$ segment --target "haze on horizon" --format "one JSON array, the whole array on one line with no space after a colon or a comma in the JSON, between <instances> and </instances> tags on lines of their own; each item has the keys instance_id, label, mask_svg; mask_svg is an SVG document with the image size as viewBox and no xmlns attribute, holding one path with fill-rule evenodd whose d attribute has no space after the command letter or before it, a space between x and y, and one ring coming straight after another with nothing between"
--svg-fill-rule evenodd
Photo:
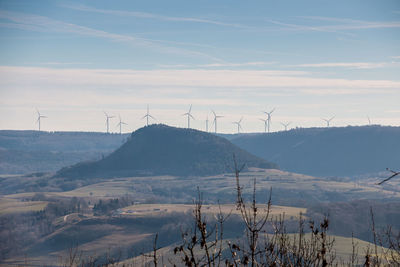
<instances>
[{"instance_id":1,"label":"haze on horizon","mask_svg":"<svg viewBox=\"0 0 400 267\"><path fill-rule=\"evenodd\" d=\"M87 131L106 131L104 111L115 116L121 115L123 121L129 124L124 128L124 132L132 131L146 124L144 117L148 103L156 122L185 128L187 121L183 115L193 103L191 127L204 130L206 117L212 120L212 110L225 117L218 120L218 131L228 133L236 133L236 126L231 123L243 117L243 132L260 132L264 129L262 112L277 107L272 118L271 131L283 130L282 122L292 121L291 127L324 127L325 123L321 118L335 117L330 126L363 125L368 124L367 116L376 124L400 126L400 2L395 0L381 1L279 1L256 1L251 3L239 1L205 1L199 2L177 1L83 1L53 1L1 0L0 6L0 129L37 129L35 107L48 117L42 124L42 131L70 130ZM110 122L110 131L117 132L118 118Z\"/></svg>"}]
</instances>

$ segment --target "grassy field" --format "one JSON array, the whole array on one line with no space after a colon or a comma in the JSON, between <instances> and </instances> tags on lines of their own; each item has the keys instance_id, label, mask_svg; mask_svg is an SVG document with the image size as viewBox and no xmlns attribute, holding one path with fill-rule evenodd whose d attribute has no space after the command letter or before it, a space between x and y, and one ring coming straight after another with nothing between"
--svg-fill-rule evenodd
<instances>
[{"instance_id":1,"label":"grassy field","mask_svg":"<svg viewBox=\"0 0 400 267\"><path fill-rule=\"evenodd\" d=\"M126 207L121 210L121 215L126 216L154 216L176 212L185 213L192 212L195 205L183 204L140 204ZM271 205L270 216L276 216L285 214L285 218L297 219L300 213L305 214L307 210L305 208L301 208L284 206L279 206ZM224 204L222 205L203 205L202 210L203 214L213 215L217 214L221 211L224 215L231 214L240 215L240 211L236 209L236 204ZM265 212L266 210L266 205L257 205L259 210Z\"/></svg>"},{"instance_id":2,"label":"grassy field","mask_svg":"<svg viewBox=\"0 0 400 267\"><path fill-rule=\"evenodd\" d=\"M0 215L14 213L21 213L31 211L39 211L44 209L48 203L49 202L41 201L21 201L17 199L10 198L0 197Z\"/></svg>"},{"instance_id":3,"label":"grassy field","mask_svg":"<svg viewBox=\"0 0 400 267\"><path fill-rule=\"evenodd\" d=\"M134 196L137 201L143 203L190 203L197 194L196 187L200 190L209 204L215 204L218 200L224 203L233 203L235 199L236 181L232 174L203 177L182 177L162 176L117 178L102 182L80 187L70 191L60 192L48 192L44 194L51 197L82 197L94 201L100 198L115 198L127 195ZM350 182L325 179L271 169L267 170L254 168L241 174L241 183L245 195L251 195L254 178L257 183L257 192L260 196L259 201L266 203L269 191L272 187L272 203L279 205L299 207L320 202L335 201L348 201L357 199L400 199L400 192L395 190L391 187L379 187L371 180L361 184ZM33 196L35 193L20 193L6 196L10 198L18 199Z\"/></svg>"}]
</instances>

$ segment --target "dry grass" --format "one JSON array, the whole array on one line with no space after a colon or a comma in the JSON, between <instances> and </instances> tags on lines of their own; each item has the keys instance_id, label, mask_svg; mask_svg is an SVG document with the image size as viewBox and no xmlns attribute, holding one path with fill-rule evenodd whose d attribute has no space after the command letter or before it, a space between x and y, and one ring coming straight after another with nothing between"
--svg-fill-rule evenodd
<instances>
[{"instance_id":1,"label":"dry grass","mask_svg":"<svg viewBox=\"0 0 400 267\"><path fill-rule=\"evenodd\" d=\"M0 200L0 215L8 214L13 213L20 213L32 211L39 211L44 209L48 203L49 202L41 201L20 201L16 199L1 197Z\"/></svg>"},{"instance_id":2,"label":"dry grass","mask_svg":"<svg viewBox=\"0 0 400 267\"><path fill-rule=\"evenodd\" d=\"M126 207L121 209L122 213L121 215L130 216L155 216L174 212L185 213L193 211L194 205L184 204L139 204ZM203 205L203 213L212 215L217 214L221 211L224 214L233 214L240 215L240 211L236 209L236 204L224 204L222 205ZM302 208L283 206L276 206L272 205L270 213L273 216L284 214L286 218L290 217L297 218L301 212L302 214L306 213L306 209ZM258 205L260 210L267 207L264 205Z\"/></svg>"}]
</instances>

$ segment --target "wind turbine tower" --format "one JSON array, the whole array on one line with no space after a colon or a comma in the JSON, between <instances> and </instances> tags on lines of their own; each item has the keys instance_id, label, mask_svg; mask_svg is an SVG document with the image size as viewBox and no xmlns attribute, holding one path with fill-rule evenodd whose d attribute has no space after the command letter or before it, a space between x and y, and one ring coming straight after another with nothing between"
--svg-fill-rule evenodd
<instances>
[{"instance_id":1,"label":"wind turbine tower","mask_svg":"<svg viewBox=\"0 0 400 267\"><path fill-rule=\"evenodd\" d=\"M269 119L258 119L264 122L264 131L267 132L268 120Z\"/></svg>"},{"instance_id":2,"label":"wind turbine tower","mask_svg":"<svg viewBox=\"0 0 400 267\"><path fill-rule=\"evenodd\" d=\"M37 113L37 120L38 126L38 130L41 131L41 118L47 118L47 116L41 115L39 111L36 109Z\"/></svg>"},{"instance_id":3,"label":"wind turbine tower","mask_svg":"<svg viewBox=\"0 0 400 267\"><path fill-rule=\"evenodd\" d=\"M268 112L264 111L264 112L267 116L268 124L268 133L270 132L271 120L271 116L275 109L274 107L270 112Z\"/></svg>"},{"instance_id":4,"label":"wind turbine tower","mask_svg":"<svg viewBox=\"0 0 400 267\"><path fill-rule=\"evenodd\" d=\"M368 121L368 125L371 125L371 121L369 116L367 116Z\"/></svg>"},{"instance_id":5,"label":"wind turbine tower","mask_svg":"<svg viewBox=\"0 0 400 267\"><path fill-rule=\"evenodd\" d=\"M119 123L117 124L117 128L119 125L120 134L122 134L122 125L129 125L121 120L121 116L119 114Z\"/></svg>"},{"instance_id":6,"label":"wind turbine tower","mask_svg":"<svg viewBox=\"0 0 400 267\"><path fill-rule=\"evenodd\" d=\"M207 114L206 121L205 120L206 124L206 132L208 132L208 125L209 121L208 116Z\"/></svg>"},{"instance_id":7,"label":"wind turbine tower","mask_svg":"<svg viewBox=\"0 0 400 267\"><path fill-rule=\"evenodd\" d=\"M107 133L109 133L109 121L110 119L116 117L114 116L110 116L104 111L103 111L106 117L106 123L107 129Z\"/></svg>"},{"instance_id":8,"label":"wind turbine tower","mask_svg":"<svg viewBox=\"0 0 400 267\"><path fill-rule=\"evenodd\" d=\"M216 115L216 113L212 110L214 117L213 123L215 128L215 133L217 133L217 120L218 118L222 118L224 116L220 116Z\"/></svg>"},{"instance_id":9,"label":"wind turbine tower","mask_svg":"<svg viewBox=\"0 0 400 267\"><path fill-rule=\"evenodd\" d=\"M187 116L187 127L189 130L190 126L190 118L194 119L194 118L191 114L192 105L191 104L188 112L183 114L183 116Z\"/></svg>"},{"instance_id":10,"label":"wind turbine tower","mask_svg":"<svg viewBox=\"0 0 400 267\"><path fill-rule=\"evenodd\" d=\"M240 133L240 129L242 129L241 124L241 120L242 122L243 116L239 121L235 122L232 122L232 123L237 125L237 133L239 134Z\"/></svg>"},{"instance_id":11,"label":"wind turbine tower","mask_svg":"<svg viewBox=\"0 0 400 267\"><path fill-rule=\"evenodd\" d=\"M146 115L143 116L142 119L146 118L146 126L150 125L149 124L149 118L151 118L155 120L155 119L154 117L150 115L149 110L149 105L147 105L147 111Z\"/></svg>"},{"instance_id":12,"label":"wind turbine tower","mask_svg":"<svg viewBox=\"0 0 400 267\"><path fill-rule=\"evenodd\" d=\"M283 125L285 129L285 131L287 131L287 127L292 123L290 122L286 123L281 123L282 127Z\"/></svg>"},{"instance_id":13,"label":"wind turbine tower","mask_svg":"<svg viewBox=\"0 0 400 267\"><path fill-rule=\"evenodd\" d=\"M336 117L334 116L329 119L326 119L322 118L322 120L323 120L327 123L327 127L330 127L330 122Z\"/></svg>"}]
</instances>

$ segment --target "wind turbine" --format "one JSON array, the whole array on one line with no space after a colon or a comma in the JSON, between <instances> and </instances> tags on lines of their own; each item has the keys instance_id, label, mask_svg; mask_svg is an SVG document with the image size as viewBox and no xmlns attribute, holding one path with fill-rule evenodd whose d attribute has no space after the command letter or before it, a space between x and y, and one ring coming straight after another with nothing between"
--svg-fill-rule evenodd
<instances>
[{"instance_id":1,"label":"wind turbine","mask_svg":"<svg viewBox=\"0 0 400 267\"><path fill-rule=\"evenodd\" d=\"M264 112L267 116L268 124L268 133L270 132L271 118L272 113L274 112L275 108L274 108L269 112L264 111Z\"/></svg>"},{"instance_id":2,"label":"wind turbine","mask_svg":"<svg viewBox=\"0 0 400 267\"><path fill-rule=\"evenodd\" d=\"M323 120L327 123L327 127L330 127L330 122L336 117L334 116L329 119L326 119L322 118L322 120Z\"/></svg>"},{"instance_id":3,"label":"wind turbine","mask_svg":"<svg viewBox=\"0 0 400 267\"><path fill-rule=\"evenodd\" d=\"M107 132L108 134L109 132L109 119L116 117L114 116L110 116L104 111L103 111L106 117Z\"/></svg>"},{"instance_id":4,"label":"wind turbine","mask_svg":"<svg viewBox=\"0 0 400 267\"><path fill-rule=\"evenodd\" d=\"M267 132L268 120L269 119L258 119L264 122L264 124L265 132Z\"/></svg>"},{"instance_id":5,"label":"wind turbine","mask_svg":"<svg viewBox=\"0 0 400 267\"><path fill-rule=\"evenodd\" d=\"M212 112L214 116L213 124L214 124L215 129L215 133L217 133L217 120L218 118L222 118L224 116L220 116L216 115L216 114L212 109Z\"/></svg>"},{"instance_id":6,"label":"wind turbine","mask_svg":"<svg viewBox=\"0 0 400 267\"><path fill-rule=\"evenodd\" d=\"M117 128L119 125L120 133L121 135L122 133L122 125L129 125L121 120L121 116L119 114L119 123L117 124Z\"/></svg>"},{"instance_id":7,"label":"wind turbine","mask_svg":"<svg viewBox=\"0 0 400 267\"><path fill-rule=\"evenodd\" d=\"M240 133L240 129L242 129L241 124L241 120L242 122L243 116L239 121L235 122L232 122L232 123L237 125L238 135Z\"/></svg>"},{"instance_id":8,"label":"wind turbine","mask_svg":"<svg viewBox=\"0 0 400 267\"><path fill-rule=\"evenodd\" d=\"M369 116L367 116L368 121L368 125L371 125L371 121Z\"/></svg>"},{"instance_id":9,"label":"wind turbine","mask_svg":"<svg viewBox=\"0 0 400 267\"><path fill-rule=\"evenodd\" d=\"M47 116L41 115L39 111L36 109L37 113L37 120L38 126L38 130L41 131L41 118L47 118Z\"/></svg>"},{"instance_id":10,"label":"wind turbine","mask_svg":"<svg viewBox=\"0 0 400 267\"><path fill-rule=\"evenodd\" d=\"M187 116L188 124L187 128L189 129L190 127L190 118L194 119L194 118L191 114L192 105L191 104L188 112L183 114L183 116Z\"/></svg>"},{"instance_id":11,"label":"wind turbine","mask_svg":"<svg viewBox=\"0 0 400 267\"><path fill-rule=\"evenodd\" d=\"M283 125L285 129L285 131L287 131L287 127L292 123L290 122L286 123L281 123L282 127Z\"/></svg>"},{"instance_id":12,"label":"wind turbine","mask_svg":"<svg viewBox=\"0 0 400 267\"><path fill-rule=\"evenodd\" d=\"M149 105L147 105L147 111L146 115L142 117L142 119L146 118L146 126L150 125L149 124L149 118L151 118L155 120L155 118L149 114Z\"/></svg>"}]
</instances>

